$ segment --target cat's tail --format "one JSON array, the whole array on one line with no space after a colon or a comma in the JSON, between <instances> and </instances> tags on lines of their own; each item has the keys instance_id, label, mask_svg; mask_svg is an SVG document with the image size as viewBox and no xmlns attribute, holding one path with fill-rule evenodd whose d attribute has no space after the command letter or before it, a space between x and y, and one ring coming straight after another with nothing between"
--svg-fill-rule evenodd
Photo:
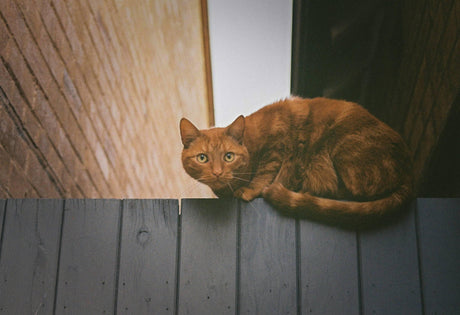
<instances>
[{"instance_id":1,"label":"cat's tail","mask_svg":"<svg viewBox=\"0 0 460 315\"><path fill-rule=\"evenodd\" d=\"M289 190L279 183L273 183L263 191L263 197L280 211L286 215L303 218L308 218L329 221L334 223L339 222L346 224L360 225L363 223L370 223L385 217L399 211L413 199L413 190L411 184L403 184L396 191L381 199L361 202L330 199L314 196L307 192L303 193L294 192Z\"/></svg>"}]
</instances>

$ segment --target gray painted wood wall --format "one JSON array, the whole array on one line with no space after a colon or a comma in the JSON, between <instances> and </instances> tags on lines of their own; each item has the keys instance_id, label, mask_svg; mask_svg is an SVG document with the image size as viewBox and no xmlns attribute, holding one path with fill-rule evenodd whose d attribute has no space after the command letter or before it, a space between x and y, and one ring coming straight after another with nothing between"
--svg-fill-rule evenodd
<instances>
[{"instance_id":1,"label":"gray painted wood wall","mask_svg":"<svg viewBox=\"0 0 460 315\"><path fill-rule=\"evenodd\" d=\"M261 199L246 203L234 200L200 199L182 199L180 216L178 200L79 200L0 200L0 314L460 314L460 199L419 199L412 205L408 215L387 227L361 232L341 229L312 222L282 217Z\"/></svg>"}]
</instances>

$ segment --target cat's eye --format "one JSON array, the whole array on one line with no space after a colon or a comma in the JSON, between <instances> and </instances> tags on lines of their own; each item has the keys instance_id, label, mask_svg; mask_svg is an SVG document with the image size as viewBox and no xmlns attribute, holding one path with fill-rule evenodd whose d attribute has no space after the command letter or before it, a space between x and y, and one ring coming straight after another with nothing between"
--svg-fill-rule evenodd
<instances>
[{"instance_id":1,"label":"cat's eye","mask_svg":"<svg viewBox=\"0 0 460 315\"><path fill-rule=\"evenodd\" d=\"M224 156L224 160L227 162L232 162L234 160L235 156L236 155L232 152L227 152Z\"/></svg>"},{"instance_id":2,"label":"cat's eye","mask_svg":"<svg viewBox=\"0 0 460 315\"><path fill-rule=\"evenodd\" d=\"M206 163L208 160L208 158L206 154L202 153L201 153L197 155L196 158L198 162L202 163Z\"/></svg>"}]
</instances>

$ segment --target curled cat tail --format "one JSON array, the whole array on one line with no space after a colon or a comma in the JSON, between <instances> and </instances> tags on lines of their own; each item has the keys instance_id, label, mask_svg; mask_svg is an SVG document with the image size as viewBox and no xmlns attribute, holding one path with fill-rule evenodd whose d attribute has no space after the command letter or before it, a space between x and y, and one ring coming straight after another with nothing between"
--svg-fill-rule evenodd
<instances>
[{"instance_id":1,"label":"curled cat tail","mask_svg":"<svg viewBox=\"0 0 460 315\"><path fill-rule=\"evenodd\" d=\"M375 224L386 222L391 217L411 201L413 197L412 186L409 184L402 184L399 189L395 191L388 196L377 200L360 202L356 201L345 201L325 198L314 196L307 192L300 193L289 190L279 183L274 183L263 190L263 197L283 214L299 218L304 218L316 220L352 228L371 226Z\"/></svg>"}]
</instances>

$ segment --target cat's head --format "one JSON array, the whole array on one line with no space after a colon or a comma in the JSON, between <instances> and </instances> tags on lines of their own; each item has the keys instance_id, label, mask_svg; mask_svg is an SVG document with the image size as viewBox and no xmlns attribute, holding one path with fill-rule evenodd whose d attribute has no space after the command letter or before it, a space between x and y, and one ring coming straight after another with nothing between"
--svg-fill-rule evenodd
<instances>
[{"instance_id":1,"label":"cat's head","mask_svg":"<svg viewBox=\"0 0 460 315\"><path fill-rule=\"evenodd\" d=\"M245 120L243 116L239 116L232 124L225 128L215 128L204 130L199 130L188 120L184 118L180 121L180 130L182 142L184 147L182 153L182 161L185 171L193 178L209 186L214 192L219 191L225 191L230 195L235 189L244 185L247 183L249 159L248 151L243 143L245 124Z\"/></svg>"}]
</instances>

